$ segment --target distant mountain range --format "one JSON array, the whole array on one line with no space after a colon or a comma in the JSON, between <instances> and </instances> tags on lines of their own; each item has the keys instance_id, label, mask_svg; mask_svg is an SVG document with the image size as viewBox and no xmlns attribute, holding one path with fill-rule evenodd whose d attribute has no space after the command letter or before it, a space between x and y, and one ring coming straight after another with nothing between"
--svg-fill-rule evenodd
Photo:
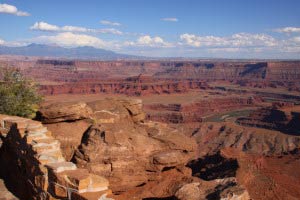
<instances>
[{"instance_id":1,"label":"distant mountain range","mask_svg":"<svg viewBox=\"0 0 300 200\"><path fill-rule=\"evenodd\" d=\"M101 49L93 48L95 47L86 46L74 48L66 48L58 46L53 45L33 44L29 44L31 45L20 47L14 47L0 46L0 55L14 55L27 56L50 57L62 58L79 59L94 59L101 60L124 59L139 59L143 57L122 54L116 53L112 51Z\"/></svg>"}]
</instances>

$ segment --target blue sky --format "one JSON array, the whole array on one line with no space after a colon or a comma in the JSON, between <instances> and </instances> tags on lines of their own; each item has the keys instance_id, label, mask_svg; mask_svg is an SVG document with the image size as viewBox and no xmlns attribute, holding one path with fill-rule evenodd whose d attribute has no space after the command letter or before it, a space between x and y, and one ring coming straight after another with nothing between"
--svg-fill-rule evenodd
<instances>
[{"instance_id":1,"label":"blue sky","mask_svg":"<svg viewBox=\"0 0 300 200\"><path fill-rule=\"evenodd\" d=\"M294 0L167 0L41 0L0 0L0 45L13 46L19 46L34 43L53 44L66 47L89 46L107 49L123 53L148 56L189 57L255 58L293 58L300 59L300 0Z\"/></svg>"}]
</instances>

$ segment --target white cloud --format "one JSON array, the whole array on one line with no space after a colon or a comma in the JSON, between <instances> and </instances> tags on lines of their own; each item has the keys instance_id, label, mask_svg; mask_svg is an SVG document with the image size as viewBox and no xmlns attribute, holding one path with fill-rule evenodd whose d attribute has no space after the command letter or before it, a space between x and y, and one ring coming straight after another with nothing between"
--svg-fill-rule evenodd
<instances>
[{"instance_id":1,"label":"white cloud","mask_svg":"<svg viewBox=\"0 0 300 200\"><path fill-rule=\"evenodd\" d=\"M29 28L32 30L49 31L59 31L60 29L61 28L55 25L52 25L45 22L37 22L32 26Z\"/></svg>"},{"instance_id":2,"label":"white cloud","mask_svg":"<svg viewBox=\"0 0 300 200\"><path fill-rule=\"evenodd\" d=\"M154 37L152 38L151 36L147 35L143 36L142 36L138 38L137 43L143 45L161 44L165 43L164 42L162 38L158 37Z\"/></svg>"},{"instance_id":3,"label":"white cloud","mask_svg":"<svg viewBox=\"0 0 300 200\"><path fill-rule=\"evenodd\" d=\"M55 44L66 47L88 46L91 46L97 48L102 48L106 46L106 42L96 37L88 35L82 34L75 34L71 32L65 32L63 33L58 33L57 35L53 36L40 36L31 40L34 42L48 44Z\"/></svg>"},{"instance_id":4,"label":"white cloud","mask_svg":"<svg viewBox=\"0 0 300 200\"><path fill-rule=\"evenodd\" d=\"M201 39L195 35L193 34L189 34L185 33L185 34L180 35L180 39L188 45L190 46L199 47L201 46L201 41L200 41Z\"/></svg>"},{"instance_id":5,"label":"white cloud","mask_svg":"<svg viewBox=\"0 0 300 200\"><path fill-rule=\"evenodd\" d=\"M100 33L113 34L120 35L124 34L122 32L118 30L113 28L107 29L91 29L83 27L73 26L64 26L60 27L56 25L49 24L45 22L37 22L32 26L30 28L31 30L35 30L53 32L72 32L91 33Z\"/></svg>"},{"instance_id":6,"label":"white cloud","mask_svg":"<svg viewBox=\"0 0 300 200\"><path fill-rule=\"evenodd\" d=\"M300 58L300 36L296 35L284 35L281 37L272 36L265 34L238 33L227 36L220 37L211 35L205 36L201 36L187 33L180 35L178 41L165 41L165 39L159 36L154 36L146 34L137 36L135 40L125 42L121 39L117 40L103 40L93 35L86 34L89 33L95 33L96 29L88 29L83 27L69 26L63 26L61 27L43 22L34 24L32 29L37 30L52 31L51 35L44 35L31 39L15 41L10 41L0 40L0 45L11 46L23 46L30 43L53 44L66 47L88 46L92 46L96 48L104 48L128 54L132 54L148 56L191 56L235 58ZM106 29L96 30L100 33L110 33L118 30L111 28Z\"/></svg>"},{"instance_id":7,"label":"white cloud","mask_svg":"<svg viewBox=\"0 0 300 200\"><path fill-rule=\"evenodd\" d=\"M185 51L191 47L190 49L197 51L201 56L205 55L209 56L218 57L243 58L299 58L300 48L300 36L292 37L289 36L285 38L278 38L265 34L237 33L230 36L225 37L209 36L199 36L192 34L185 33L179 36L181 41L177 44L177 48L183 48Z\"/></svg>"},{"instance_id":8,"label":"white cloud","mask_svg":"<svg viewBox=\"0 0 300 200\"><path fill-rule=\"evenodd\" d=\"M30 16L30 14L26 12L22 11L19 11L15 6L7 4L0 4L0 13L13 14L13 15L22 16Z\"/></svg>"},{"instance_id":9,"label":"white cloud","mask_svg":"<svg viewBox=\"0 0 300 200\"><path fill-rule=\"evenodd\" d=\"M286 27L282 28L276 29L273 31L277 32L282 33L288 33L286 34L295 33L300 33L300 27Z\"/></svg>"},{"instance_id":10,"label":"white cloud","mask_svg":"<svg viewBox=\"0 0 300 200\"><path fill-rule=\"evenodd\" d=\"M280 45L278 49L281 52L286 52L293 53L297 52L300 53L300 36L296 36L298 37L292 37L285 40L282 40L280 43Z\"/></svg>"},{"instance_id":11,"label":"white cloud","mask_svg":"<svg viewBox=\"0 0 300 200\"><path fill-rule=\"evenodd\" d=\"M239 33L235 34L228 37L206 36L199 36L192 34L185 33L185 34L180 35L180 38L183 43L183 44L194 47L246 47L267 46L275 46L277 43L276 39L275 39L271 36L264 34L259 34Z\"/></svg>"},{"instance_id":12,"label":"white cloud","mask_svg":"<svg viewBox=\"0 0 300 200\"><path fill-rule=\"evenodd\" d=\"M109 29L100 29L96 30L96 32L101 33L113 34L117 35L121 35L124 33L116 29L112 28L107 28Z\"/></svg>"},{"instance_id":13,"label":"white cloud","mask_svg":"<svg viewBox=\"0 0 300 200\"><path fill-rule=\"evenodd\" d=\"M124 44L124 46L132 46L149 47L172 47L172 44L164 41L162 38L157 36L153 37L152 37L148 35L145 35L140 37L134 42L130 41L126 41Z\"/></svg>"},{"instance_id":14,"label":"white cloud","mask_svg":"<svg viewBox=\"0 0 300 200\"><path fill-rule=\"evenodd\" d=\"M163 18L160 20L164 21L173 22L178 22L178 19L176 18L171 17L173 18Z\"/></svg>"},{"instance_id":15,"label":"white cloud","mask_svg":"<svg viewBox=\"0 0 300 200\"><path fill-rule=\"evenodd\" d=\"M101 20L100 23L104 25L117 26L121 26L121 24L117 22L114 22L106 20Z\"/></svg>"},{"instance_id":16,"label":"white cloud","mask_svg":"<svg viewBox=\"0 0 300 200\"><path fill-rule=\"evenodd\" d=\"M269 46L269 47L278 45L276 39L269 35L265 34L257 34L243 33L239 33L231 36L229 39L227 38L224 40L229 40L229 44L230 43L234 46Z\"/></svg>"}]
</instances>

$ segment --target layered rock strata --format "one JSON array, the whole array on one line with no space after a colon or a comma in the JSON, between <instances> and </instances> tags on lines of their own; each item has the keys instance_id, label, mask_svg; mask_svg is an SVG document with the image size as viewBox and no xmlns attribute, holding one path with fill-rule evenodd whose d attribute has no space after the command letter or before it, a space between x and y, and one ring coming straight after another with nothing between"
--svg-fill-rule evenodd
<instances>
[{"instance_id":1,"label":"layered rock strata","mask_svg":"<svg viewBox=\"0 0 300 200\"><path fill-rule=\"evenodd\" d=\"M246 95L242 97L235 95L230 95L224 96L220 95L210 96L207 95L207 99L196 100L190 103L174 104L153 104L145 105L145 109L147 112L147 119L167 123L175 123L173 124L181 123L200 122L204 121L207 116L218 113L231 111L243 108L256 106L258 104L262 102L262 101L259 97Z\"/></svg>"}]
</instances>

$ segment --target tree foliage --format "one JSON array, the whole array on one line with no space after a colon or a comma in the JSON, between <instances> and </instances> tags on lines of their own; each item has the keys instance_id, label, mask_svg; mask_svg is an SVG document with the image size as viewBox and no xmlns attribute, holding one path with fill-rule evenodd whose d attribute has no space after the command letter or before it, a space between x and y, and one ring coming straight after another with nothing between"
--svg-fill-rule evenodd
<instances>
[{"instance_id":1,"label":"tree foliage","mask_svg":"<svg viewBox=\"0 0 300 200\"><path fill-rule=\"evenodd\" d=\"M24 77L21 73L19 69L8 67L0 68L0 113L5 114L33 118L38 108L38 104L42 101L42 97L38 94L37 86L30 80Z\"/></svg>"}]
</instances>

